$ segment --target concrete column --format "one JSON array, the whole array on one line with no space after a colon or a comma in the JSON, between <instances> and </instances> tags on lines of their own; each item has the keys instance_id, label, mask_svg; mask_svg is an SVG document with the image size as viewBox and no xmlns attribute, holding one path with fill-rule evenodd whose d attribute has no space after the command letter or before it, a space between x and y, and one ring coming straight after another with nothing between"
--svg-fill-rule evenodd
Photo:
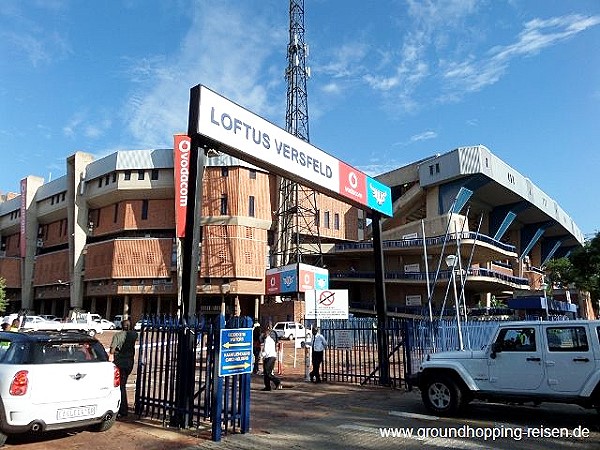
<instances>
[{"instance_id":1,"label":"concrete column","mask_svg":"<svg viewBox=\"0 0 600 450\"><path fill-rule=\"evenodd\" d=\"M89 232L88 208L86 195L85 168L94 160L93 155L79 152L67 158L67 176L68 180L67 187L69 231L69 244L70 300L70 307L82 309L83 303L84 289L83 272L87 238Z\"/></svg>"},{"instance_id":2,"label":"concrete column","mask_svg":"<svg viewBox=\"0 0 600 450\"><path fill-rule=\"evenodd\" d=\"M21 238L20 242L22 262L21 273L21 307L24 309L33 309L34 305L34 301L33 282L35 259L38 248L37 247L38 228L39 224L37 218L37 203L34 201L37 190L43 185L44 179L39 177L29 176L21 180L21 218L20 216Z\"/></svg>"}]
</instances>

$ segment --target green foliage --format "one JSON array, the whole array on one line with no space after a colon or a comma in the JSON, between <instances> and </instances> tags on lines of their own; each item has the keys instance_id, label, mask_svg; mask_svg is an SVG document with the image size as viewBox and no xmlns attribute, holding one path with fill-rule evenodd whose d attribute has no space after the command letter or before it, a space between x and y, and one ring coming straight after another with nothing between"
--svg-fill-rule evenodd
<instances>
[{"instance_id":1,"label":"green foliage","mask_svg":"<svg viewBox=\"0 0 600 450\"><path fill-rule=\"evenodd\" d=\"M4 278L0 277L0 313L4 313L5 312L8 305L8 303L6 299L6 282Z\"/></svg>"},{"instance_id":2,"label":"green foliage","mask_svg":"<svg viewBox=\"0 0 600 450\"><path fill-rule=\"evenodd\" d=\"M552 286L557 285L565 287L574 282L574 271L573 266L569 258L565 257L562 258L549 260L544 269L546 274L548 283Z\"/></svg>"},{"instance_id":3,"label":"green foliage","mask_svg":"<svg viewBox=\"0 0 600 450\"><path fill-rule=\"evenodd\" d=\"M584 246L573 252L569 257L572 268L572 273L573 281L578 288L589 292L593 301L600 301L600 232L594 238L586 242Z\"/></svg>"}]
</instances>

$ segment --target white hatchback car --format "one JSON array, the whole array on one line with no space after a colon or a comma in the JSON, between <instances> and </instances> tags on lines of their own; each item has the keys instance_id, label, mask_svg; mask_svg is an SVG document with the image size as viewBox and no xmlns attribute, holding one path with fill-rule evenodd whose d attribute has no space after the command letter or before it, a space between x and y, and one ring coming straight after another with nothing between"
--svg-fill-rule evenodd
<instances>
[{"instance_id":1,"label":"white hatchback car","mask_svg":"<svg viewBox=\"0 0 600 450\"><path fill-rule=\"evenodd\" d=\"M120 404L120 382L119 371L113 363L109 362L107 353L101 343L92 337L77 333L39 332L32 331L27 333L11 332L0 332L0 446L4 443L9 435L90 426L93 431L106 431L114 424Z\"/></svg>"}]
</instances>

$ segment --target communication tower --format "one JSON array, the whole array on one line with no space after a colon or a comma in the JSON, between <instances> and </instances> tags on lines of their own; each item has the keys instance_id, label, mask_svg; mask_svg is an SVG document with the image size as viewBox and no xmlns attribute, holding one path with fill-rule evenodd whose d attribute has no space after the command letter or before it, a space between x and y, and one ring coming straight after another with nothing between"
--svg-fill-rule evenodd
<instances>
[{"instance_id":1,"label":"communication tower","mask_svg":"<svg viewBox=\"0 0 600 450\"><path fill-rule=\"evenodd\" d=\"M321 242L319 228L319 211L317 205L317 192L294 181L279 177L278 182L279 187L276 235L272 253L271 264L276 267L299 262L317 266L323 266ZM307 90L307 80L310 75L310 69L306 64L308 49L304 39L304 0L290 0L290 10L289 41L287 49L288 64L285 73L287 85L286 131L309 143L309 132Z\"/></svg>"}]
</instances>

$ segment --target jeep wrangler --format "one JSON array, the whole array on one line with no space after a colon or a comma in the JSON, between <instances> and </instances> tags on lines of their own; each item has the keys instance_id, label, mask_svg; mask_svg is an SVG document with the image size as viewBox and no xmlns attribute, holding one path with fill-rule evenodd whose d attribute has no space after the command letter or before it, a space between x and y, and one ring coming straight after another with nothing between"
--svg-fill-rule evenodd
<instances>
[{"instance_id":1,"label":"jeep wrangler","mask_svg":"<svg viewBox=\"0 0 600 450\"><path fill-rule=\"evenodd\" d=\"M572 320L570 321L500 322L490 341L483 349L432 353L425 357L416 376L416 382L421 392L422 400L427 409L439 415L454 415L473 399L521 404L527 402L539 403L548 402L577 404L585 408L596 408L600 413L600 321Z\"/></svg>"}]
</instances>

